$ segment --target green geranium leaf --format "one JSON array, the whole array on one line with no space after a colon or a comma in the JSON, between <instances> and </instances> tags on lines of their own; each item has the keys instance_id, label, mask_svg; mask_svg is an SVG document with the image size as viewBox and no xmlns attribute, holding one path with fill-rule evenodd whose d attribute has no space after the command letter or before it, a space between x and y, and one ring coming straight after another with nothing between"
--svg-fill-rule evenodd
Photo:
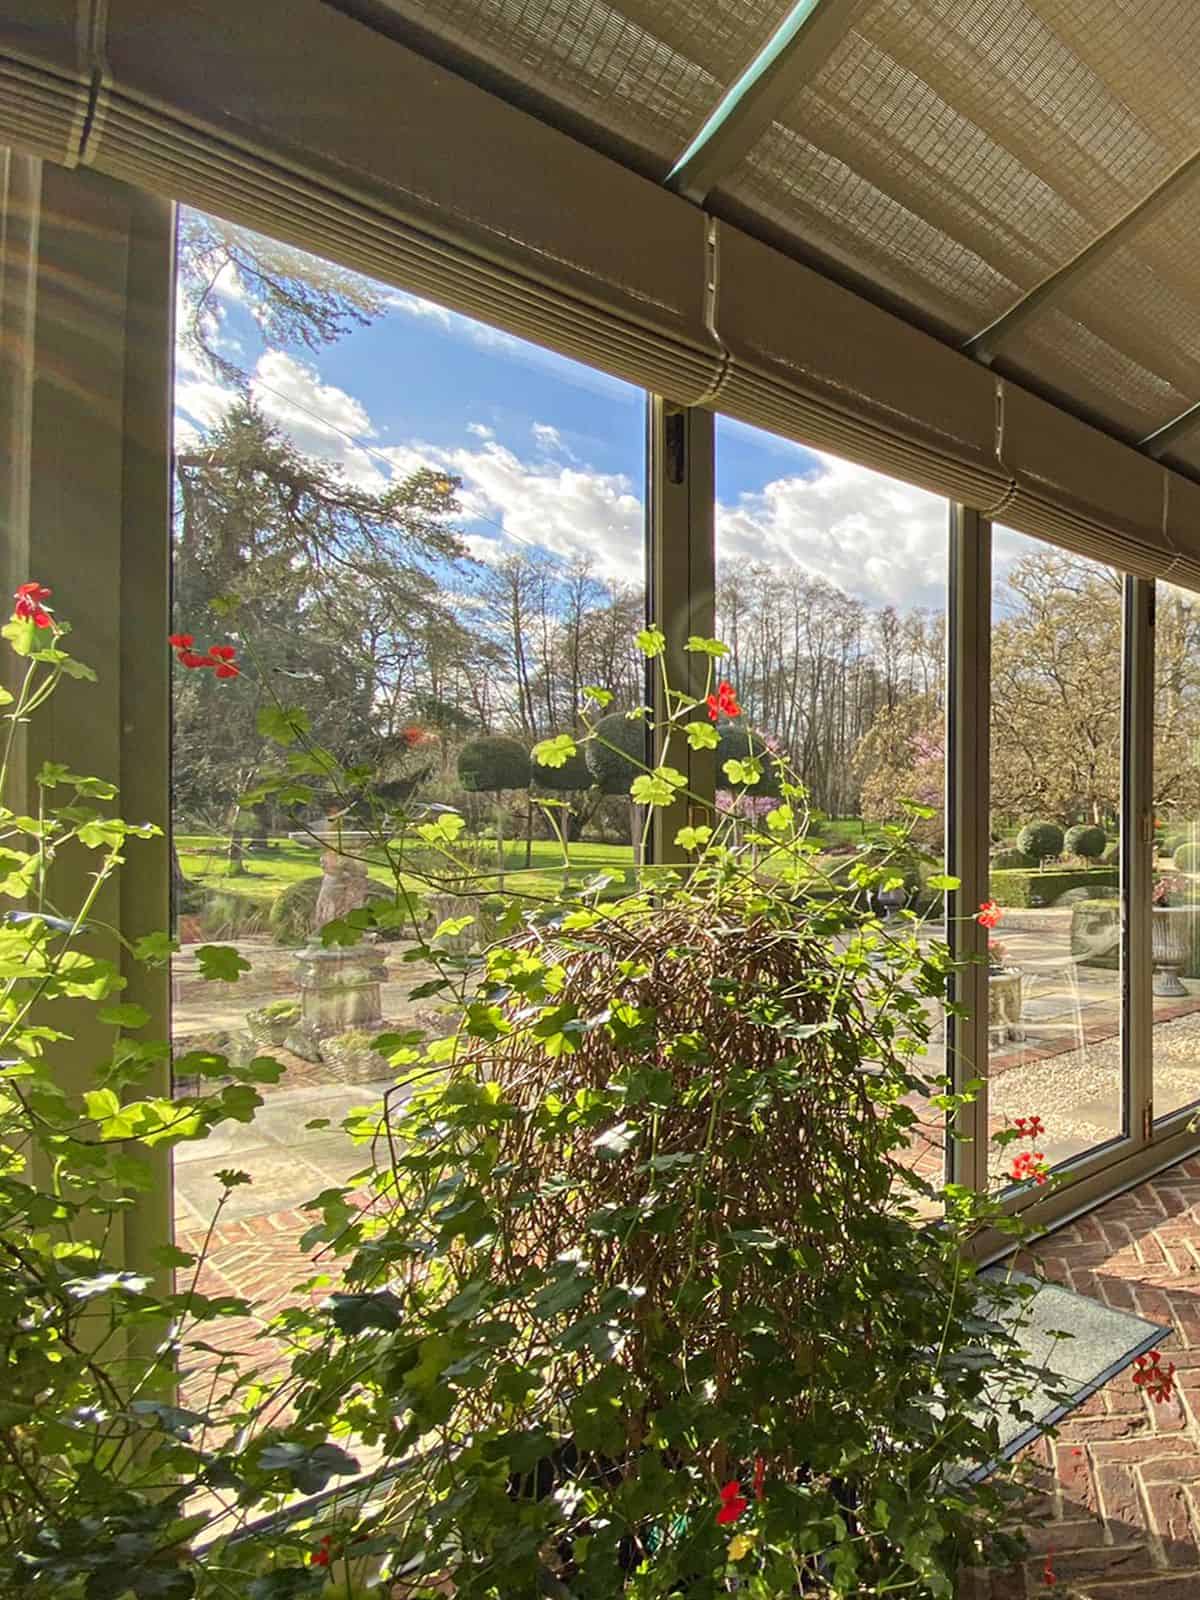
<instances>
[{"instance_id":1,"label":"green geranium leaf","mask_svg":"<svg viewBox=\"0 0 1200 1600\"><path fill-rule=\"evenodd\" d=\"M171 955L180 949L179 942L164 932L159 931L140 937L134 941L133 952L136 959L149 965L161 965L168 961Z\"/></svg>"},{"instance_id":2,"label":"green geranium leaf","mask_svg":"<svg viewBox=\"0 0 1200 1600\"><path fill-rule=\"evenodd\" d=\"M300 736L310 731L311 721L307 712L300 707L282 707L271 704L260 708L257 715L257 727L260 734L283 746L289 746L295 743Z\"/></svg>"},{"instance_id":3,"label":"green geranium leaf","mask_svg":"<svg viewBox=\"0 0 1200 1600\"><path fill-rule=\"evenodd\" d=\"M689 746L696 750L718 748L720 740L717 728L710 722L694 722L687 724L685 730Z\"/></svg>"},{"instance_id":4,"label":"green geranium leaf","mask_svg":"<svg viewBox=\"0 0 1200 1600\"><path fill-rule=\"evenodd\" d=\"M99 1008L97 1014L99 1021L130 1029L139 1029L150 1021L150 1013L141 1006L131 1003L120 1003Z\"/></svg>"},{"instance_id":5,"label":"green geranium leaf","mask_svg":"<svg viewBox=\"0 0 1200 1600\"><path fill-rule=\"evenodd\" d=\"M649 660L659 657L664 653L666 642L665 636L658 627L652 627L640 631L636 636L636 646Z\"/></svg>"},{"instance_id":6,"label":"green geranium leaf","mask_svg":"<svg viewBox=\"0 0 1200 1600\"><path fill-rule=\"evenodd\" d=\"M686 786L686 777L676 769L666 766L660 766L651 774L643 774L634 779L630 787L630 795L637 804L656 806L668 805L674 800L676 791Z\"/></svg>"},{"instance_id":7,"label":"green geranium leaf","mask_svg":"<svg viewBox=\"0 0 1200 1600\"><path fill-rule=\"evenodd\" d=\"M237 982L243 972L249 971L251 964L241 956L234 946L206 944L196 949L196 957L203 979L210 981Z\"/></svg>"},{"instance_id":8,"label":"green geranium leaf","mask_svg":"<svg viewBox=\"0 0 1200 1600\"><path fill-rule=\"evenodd\" d=\"M615 1125L599 1136L593 1142L593 1148L598 1154L611 1158L618 1158L625 1155L635 1144L637 1137L637 1129L628 1123L623 1122Z\"/></svg>"},{"instance_id":9,"label":"green geranium leaf","mask_svg":"<svg viewBox=\"0 0 1200 1600\"><path fill-rule=\"evenodd\" d=\"M569 734L563 733L536 743L531 752L534 761L539 765L557 769L562 768L570 758L576 755L578 748L575 739Z\"/></svg>"},{"instance_id":10,"label":"green geranium leaf","mask_svg":"<svg viewBox=\"0 0 1200 1600\"><path fill-rule=\"evenodd\" d=\"M685 648L689 652L705 654L713 658L721 658L729 653L729 647L720 640L693 635L688 637Z\"/></svg>"}]
</instances>

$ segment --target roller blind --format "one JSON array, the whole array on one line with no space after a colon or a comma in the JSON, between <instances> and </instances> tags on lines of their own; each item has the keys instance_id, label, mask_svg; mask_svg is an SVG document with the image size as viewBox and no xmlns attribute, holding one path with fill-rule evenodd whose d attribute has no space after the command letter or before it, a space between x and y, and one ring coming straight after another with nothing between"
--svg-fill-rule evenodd
<instances>
[{"instance_id":1,"label":"roller blind","mask_svg":"<svg viewBox=\"0 0 1200 1600\"><path fill-rule=\"evenodd\" d=\"M422 57L315 0L97 0L95 28L89 1L52 0L36 25L0 19L0 71L10 96L0 137L70 164L78 162L296 244L584 361L680 403L706 405L973 505L1018 528L1141 574L1200 585L1200 486L1029 393L816 272Z\"/></svg>"},{"instance_id":2,"label":"roller blind","mask_svg":"<svg viewBox=\"0 0 1200 1600\"><path fill-rule=\"evenodd\" d=\"M0 18L0 141L20 150L63 163L74 161L85 129L93 71L91 6L68 0L19 0L9 8L18 14Z\"/></svg>"}]
</instances>

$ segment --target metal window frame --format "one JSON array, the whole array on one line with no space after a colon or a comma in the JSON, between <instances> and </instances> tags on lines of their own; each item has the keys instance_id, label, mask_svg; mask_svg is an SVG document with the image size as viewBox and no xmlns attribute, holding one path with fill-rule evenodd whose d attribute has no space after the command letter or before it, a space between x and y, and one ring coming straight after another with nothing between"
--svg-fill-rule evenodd
<instances>
[{"instance_id":1,"label":"metal window frame","mask_svg":"<svg viewBox=\"0 0 1200 1600\"><path fill-rule=\"evenodd\" d=\"M135 962L112 928L128 940L169 927L169 610L175 208L170 202L97 173L0 151L0 549L9 585L33 577L48 584L73 628L71 650L99 673L96 684L63 680L52 705L24 731L15 781L32 795L34 772L48 759L116 783L120 815L159 826L159 837L130 842L128 864L103 889L88 947L116 963L127 982L122 996L147 1010L146 1038L169 1038L170 972ZM173 1205L169 1152L161 1148L137 1155L149 1168L150 1186L111 1240L111 1254L127 1268L162 1278L154 1252L171 1238ZM71 1021L72 1043L51 1056L58 1079L71 1094L91 1085L91 1067L112 1052L113 1029L83 1012ZM55 864L56 891L65 904L77 903L90 885L90 862L66 858ZM147 1092L167 1093L169 1069L165 1061L152 1072Z\"/></svg>"},{"instance_id":2,"label":"metal window frame","mask_svg":"<svg viewBox=\"0 0 1200 1600\"><path fill-rule=\"evenodd\" d=\"M715 629L715 419L711 410L676 405L659 395L647 396L646 615L666 636L665 662L668 680L678 691L698 697L704 690L708 657L685 649L688 636L712 637ZM714 751L671 746L670 764L686 774L690 796L653 811L648 855L655 866L684 862L688 856L674 841L679 830L691 822L709 822L714 801L716 770ZM648 662L647 699L658 722L667 711L656 661ZM659 732L650 753L653 765L661 761L663 737Z\"/></svg>"},{"instance_id":3,"label":"metal window frame","mask_svg":"<svg viewBox=\"0 0 1200 1600\"><path fill-rule=\"evenodd\" d=\"M962 1093L969 1082L981 1082L973 1100L955 1113L947 1128L947 1179L982 1192L987 1185L988 1061L987 933L976 920L976 911L988 894L990 753L989 743L992 525L981 511L953 502L949 508L946 748L946 855L948 872L959 880L959 887L947 896L947 939L955 959L967 963L953 976L951 1000L967 1014L946 1016L947 1065L955 1093Z\"/></svg>"}]
</instances>

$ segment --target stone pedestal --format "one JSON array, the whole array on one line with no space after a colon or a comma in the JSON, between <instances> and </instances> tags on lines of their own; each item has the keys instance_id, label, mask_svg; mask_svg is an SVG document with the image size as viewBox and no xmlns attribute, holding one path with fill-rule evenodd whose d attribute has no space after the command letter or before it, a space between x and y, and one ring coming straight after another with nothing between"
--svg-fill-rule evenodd
<instances>
[{"instance_id":1,"label":"stone pedestal","mask_svg":"<svg viewBox=\"0 0 1200 1600\"><path fill-rule=\"evenodd\" d=\"M994 1045L1007 1040L1020 1041L1024 1036L1022 1025L1023 992L1022 975L1020 969L1003 968L989 970L988 993L988 1020L989 1038Z\"/></svg>"},{"instance_id":2,"label":"stone pedestal","mask_svg":"<svg viewBox=\"0 0 1200 1600\"><path fill-rule=\"evenodd\" d=\"M325 948L311 944L297 957L296 976L300 990L301 1018L287 1036L286 1047L307 1060L321 1060L321 1041L354 1028L368 1032L382 1025L381 986L386 977L386 963L376 947L365 942L352 947Z\"/></svg>"}]
</instances>

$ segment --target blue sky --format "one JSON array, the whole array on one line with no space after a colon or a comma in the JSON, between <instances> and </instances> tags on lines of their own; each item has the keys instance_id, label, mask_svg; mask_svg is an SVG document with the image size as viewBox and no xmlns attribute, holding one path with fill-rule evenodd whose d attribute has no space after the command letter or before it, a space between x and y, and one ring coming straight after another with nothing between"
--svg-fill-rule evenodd
<instances>
[{"instance_id":1,"label":"blue sky","mask_svg":"<svg viewBox=\"0 0 1200 1600\"><path fill-rule=\"evenodd\" d=\"M387 314L321 351L264 350L242 288L232 280L225 287L218 337L225 352L251 374L259 404L305 450L335 462L358 481L377 487L425 462L463 478L464 527L475 554L486 560L513 545L538 545L566 559L584 554L601 576L641 582L645 402L637 389L400 291L389 292ZM835 583L869 604L943 606L947 510L931 495L723 418L717 421L718 561L762 561L777 569L797 567ZM177 372L177 412L183 432L211 425L232 397L182 352Z\"/></svg>"}]
</instances>

